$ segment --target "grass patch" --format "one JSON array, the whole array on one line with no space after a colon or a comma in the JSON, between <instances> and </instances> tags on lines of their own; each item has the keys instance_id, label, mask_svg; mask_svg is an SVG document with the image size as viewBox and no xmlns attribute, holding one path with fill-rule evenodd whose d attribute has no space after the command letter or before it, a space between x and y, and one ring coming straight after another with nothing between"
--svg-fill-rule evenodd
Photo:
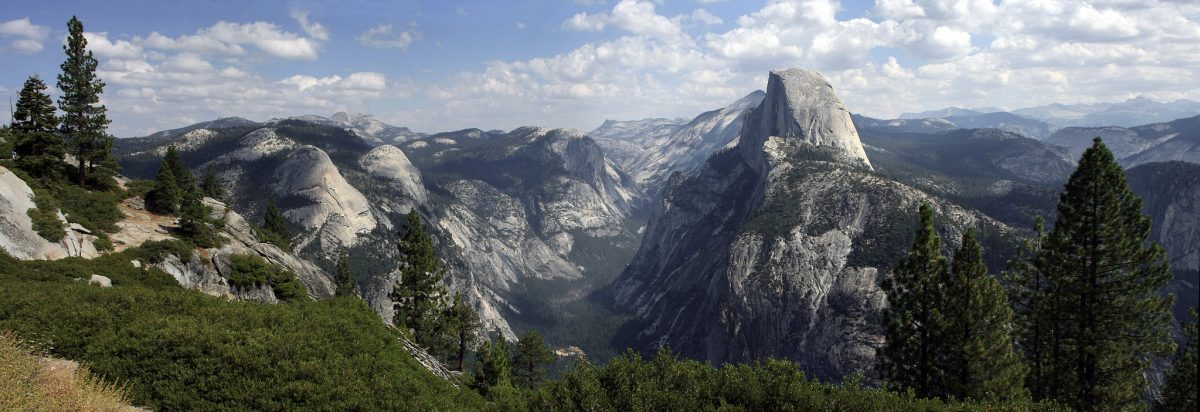
<instances>
[{"instance_id":1,"label":"grass patch","mask_svg":"<svg viewBox=\"0 0 1200 412\"><path fill-rule=\"evenodd\" d=\"M47 363L28 348L12 332L0 332L0 410L11 411L122 411L128 406L127 395L123 388L107 382L92 374L84 367L72 370L65 368L51 369Z\"/></svg>"}]
</instances>

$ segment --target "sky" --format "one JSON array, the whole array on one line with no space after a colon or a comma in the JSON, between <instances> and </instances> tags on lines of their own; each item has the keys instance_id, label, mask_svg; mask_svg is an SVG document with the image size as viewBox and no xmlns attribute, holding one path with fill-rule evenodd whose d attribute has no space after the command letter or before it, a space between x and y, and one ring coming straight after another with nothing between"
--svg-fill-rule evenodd
<instances>
[{"instance_id":1,"label":"sky","mask_svg":"<svg viewBox=\"0 0 1200 412\"><path fill-rule=\"evenodd\" d=\"M6 2L0 10L0 99L14 100L26 77L37 74L52 86L62 60L67 22L73 14L83 21L89 45L100 63L99 75L107 84L103 100L113 121L109 133L126 138L230 115L261 120L307 114L368 113L389 124L430 132L468 128L507 129L528 125L590 130L606 119L687 118L726 105L755 90L764 88L769 70L801 66L823 72L851 112L882 118L948 106L1018 108L1047 104L1112 102L1142 96L1157 100L1200 99L1200 1L1186 0L667 0L398 1L50 0ZM0 110L0 123L8 123L9 112Z\"/></svg>"}]
</instances>

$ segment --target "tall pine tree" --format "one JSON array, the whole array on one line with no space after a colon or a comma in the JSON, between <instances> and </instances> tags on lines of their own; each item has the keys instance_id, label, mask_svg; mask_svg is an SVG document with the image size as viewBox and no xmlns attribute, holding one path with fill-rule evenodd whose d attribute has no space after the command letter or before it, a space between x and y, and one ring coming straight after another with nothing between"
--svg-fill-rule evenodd
<instances>
[{"instance_id":1,"label":"tall pine tree","mask_svg":"<svg viewBox=\"0 0 1200 412\"><path fill-rule=\"evenodd\" d=\"M390 295L394 303L395 314L393 322L396 326L413 331L414 339L420 344L430 348L436 353L444 347L442 310L447 304L448 293L442 281L446 268L435 253L431 238L420 216L413 210L408 213L404 231L401 236L398 247L401 256L400 279L396 282Z\"/></svg>"},{"instance_id":2,"label":"tall pine tree","mask_svg":"<svg viewBox=\"0 0 1200 412\"><path fill-rule=\"evenodd\" d=\"M1014 350L1011 328L1013 315L1004 290L995 277L990 275L984 260L983 251L972 230L968 230L963 237L960 248L952 258L949 281L946 285L946 305L943 309L947 319L946 341L949 351L945 369L947 373L947 394L959 399L1011 401L1028 398L1028 393L1024 387L1026 368Z\"/></svg>"},{"instance_id":3,"label":"tall pine tree","mask_svg":"<svg viewBox=\"0 0 1200 412\"><path fill-rule=\"evenodd\" d=\"M1061 377L1054 373L1053 364L1059 363L1062 356L1061 349L1056 343L1063 334L1057 323L1058 295L1051 293L1049 280L1046 273L1041 270L1037 262L1046 238L1044 218L1038 216L1035 222L1034 236L1024 241L1018 249L1017 256L1008 262L1004 275L1010 303L1014 310L1013 326L1018 348L1028 368L1026 386L1035 400L1054 398L1058 388L1065 386Z\"/></svg>"},{"instance_id":4,"label":"tall pine tree","mask_svg":"<svg viewBox=\"0 0 1200 412\"><path fill-rule=\"evenodd\" d=\"M59 119L55 113L56 109L46 91L47 87L39 77L35 75L27 79L19 95L12 121L13 141L12 148L18 166L46 185L52 185L59 179L65 153L65 143L58 133Z\"/></svg>"},{"instance_id":5,"label":"tall pine tree","mask_svg":"<svg viewBox=\"0 0 1200 412\"><path fill-rule=\"evenodd\" d=\"M178 182L172 170L164 164L160 164L160 167L155 179L155 184L153 189L145 194L145 199L146 207L151 211L162 214L175 214L178 210L180 202L182 198L182 191L178 186Z\"/></svg>"},{"instance_id":6,"label":"tall pine tree","mask_svg":"<svg viewBox=\"0 0 1200 412\"><path fill-rule=\"evenodd\" d=\"M1048 354L1040 373L1050 387L1044 395L1081 411L1116 410L1134 407L1141 402L1146 386L1144 375L1152 358L1166 355L1170 349L1171 298L1159 294L1171 275L1162 247L1148 242L1152 221L1142 213L1142 200L1129 190L1123 170L1100 139L1096 138L1091 148L1084 152L1077 168L1068 181L1059 201L1055 226L1047 237L1035 264L1044 281L1038 292L1044 300L1031 316L1047 316L1043 321L1051 325L1048 339L1041 339ZM1022 341L1037 341L1027 337Z\"/></svg>"},{"instance_id":7,"label":"tall pine tree","mask_svg":"<svg viewBox=\"0 0 1200 412\"><path fill-rule=\"evenodd\" d=\"M547 372L547 366L551 365L557 358L546 343L541 334L535 331L530 331L520 337L516 346L516 352L513 359L512 367L514 380L517 385L526 388L536 388L544 379Z\"/></svg>"},{"instance_id":8,"label":"tall pine tree","mask_svg":"<svg viewBox=\"0 0 1200 412\"><path fill-rule=\"evenodd\" d=\"M58 77L57 87L63 94L58 100L59 107L64 113L61 124L61 130L78 163L78 184L83 187L86 183L89 169L88 162L108 158L108 153L101 153L111 149L111 142L106 143L110 138L105 131L110 122L107 116L105 106L98 104L105 85L96 75L97 61L87 47L83 25L74 15L68 23L68 35L66 43L63 47L67 57L61 66L62 72Z\"/></svg>"},{"instance_id":9,"label":"tall pine tree","mask_svg":"<svg viewBox=\"0 0 1200 412\"><path fill-rule=\"evenodd\" d=\"M162 161L161 167L169 169L176 180L176 185L182 190L190 190L197 185L190 169L186 166L178 152L173 145L168 147Z\"/></svg>"},{"instance_id":10,"label":"tall pine tree","mask_svg":"<svg viewBox=\"0 0 1200 412\"><path fill-rule=\"evenodd\" d=\"M347 253L344 251L339 254L339 258L337 264L337 269L335 278L336 282L336 296L356 296L356 284L352 273L350 267Z\"/></svg>"},{"instance_id":11,"label":"tall pine tree","mask_svg":"<svg viewBox=\"0 0 1200 412\"><path fill-rule=\"evenodd\" d=\"M463 297L461 293L456 293L452 305L447 309L447 313L444 317L447 325L446 329L451 335L451 339L456 353L452 354L453 358L457 365L457 370L464 370L467 353L473 350L479 333L483 326L479 315Z\"/></svg>"},{"instance_id":12,"label":"tall pine tree","mask_svg":"<svg viewBox=\"0 0 1200 412\"><path fill-rule=\"evenodd\" d=\"M1198 410L1197 394L1200 383L1200 356L1198 356L1198 349L1200 334L1200 315L1194 306L1190 311L1191 321L1183 323L1184 342L1178 349L1170 368L1167 372L1166 386L1162 394L1163 400L1155 406L1155 410L1163 412L1193 412Z\"/></svg>"},{"instance_id":13,"label":"tall pine tree","mask_svg":"<svg viewBox=\"0 0 1200 412\"><path fill-rule=\"evenodd\" d=\"M933 211L927 203L920 206L921 227L917 230L912 250L883 285L890 306L883 313L886 342L879 359L881 375L891 389L912 390L920 396L945 396L947 373L944 369L943 362L947 323L942 309L946 300L944 284L948 276L946 259L941 253L942 243L934 228Z\"/></svg>"}]
</instances>

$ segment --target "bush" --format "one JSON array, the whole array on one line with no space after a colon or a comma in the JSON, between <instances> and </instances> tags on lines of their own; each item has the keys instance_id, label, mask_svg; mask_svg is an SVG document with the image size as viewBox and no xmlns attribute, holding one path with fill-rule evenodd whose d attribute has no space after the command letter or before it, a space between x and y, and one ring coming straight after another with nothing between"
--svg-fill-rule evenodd
<instances>
[{"instance_id":1,"label":"bush","mask_svg":"<svg viewBox=\"0 0 1200 412\"><path fill-rule=\"evenodd\" d=\"M193 254L194 246L184 241L173 239L168 240L163 240L147 241L137 248L127 249L124 253L145 263L159 263L166 259L167 255L174 255L179 258L185 263L190 262Z\"/></svg>"},{"instance_id":2,"label":"bush","mask_svg":"<svg viewBox=\"0 0 1200 412\"><path fill-rule=\"evenodd\" d=\"M131 180L126 185L126 190L123 194L123 197L127 199L134 197L143 197L154 188L154 181L150 180Z\"/></svg>"},{"instance_id":3,"label":"bush","mask_svg":"<svg viewBox=\"0 0 1200 412\"><path fill-rule=\"evenodd\" d=\"M84 189L77 186L64 185L55 194L63 213L67 215L69 221L77 223L91 231L111 233L117 231L116 223L124 218L117 205L122 200L123 192L90 190Z\"/></svg>"},{"instance_id":4,"label":"bush","mask_svg":"<svg viewBox=\"0 0 1200 412\"><path fill-rule=\"evenodd\" d=\"M268 262L261 257L250 255L237 254L230 256L231 263L230 274L227 278L230 284L240 289L253 288L269 285L278 299L284 301L290 301L307 297L307 291L305 287L296 277L294 273L275 264Z\"/></svg>"},{"instance_id":5,"label":"bush","mask_svg":"<svg viewBox=\"0 0 1200 412\"><path fill-rule=\"evenodd\" d=\"M114 246L112 241L106 237L100 237L93 241L93 245L97 251L104 252L108 252L113 250Z\"/></svg>"},{"instance_id":6,"label":"bush","mask_svg":"<svg viewBox=\"0 0 1200 412\"><path fill-rule=\"evenodd\" d=\"M41 189L34 189L34 200L36 207L27 211L27 215L31 218L33 230L46 240L53 242L59 242L66 234L64 225L58 217L57 213L59 208L57 201L47 190Z\"/></svg>"}]
</instances>

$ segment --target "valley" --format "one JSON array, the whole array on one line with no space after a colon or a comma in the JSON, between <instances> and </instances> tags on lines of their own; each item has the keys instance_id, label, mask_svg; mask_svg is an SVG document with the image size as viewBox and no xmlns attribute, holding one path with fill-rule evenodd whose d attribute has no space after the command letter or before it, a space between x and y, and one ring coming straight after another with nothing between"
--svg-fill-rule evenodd
<instances>
[{"instance_id":1,"label":"valley","mask_svg":"<svg viewBox=\"0 0 1200 412\"><path fill-rule=\"evenodd\" d=\"M732 2L695 5L622 0L535 7L561 24L521 20L497 23L460 4L450 16L441 4L415 2L411 20L358 28L386 4L334 12L308 4L288 4L292 28L265 21L243 24L206 4L195 7L223 20L194 32L118 30L111 15L88 31L74 14L62 32L33 23L48 11L21 4L35 18L0 18L0 68L25 70L19 91L8 88L9 70L0 70L0 93L15 97L0 133L0 410L491 410L1168 411L1195 410L1200 289L1200 108L1191 89L1161 80L1189 81L1195 61L1157 56L1146 44L1167 42L1187 56L1198 9L1186 4L1071 4L1072 15L994 3L878 2L867 11L835 1L771 0L758 12ZM1065 64L1036 50L1045 39L1064 40L1056 52L1083 60L1118 53L1138 66ZM1145 24L1121 34L1123 12L1180 26L1169 34ZM52 38L63 39L57 70L39 55ZM334 32L314 16L363 14ZM554 57L533 57L582 38L587 44ZM1003 13L1048 15L1003 24L988 20ZM987 30L956 25L969 7ZM248 3L242 19L267 10Z\"/></svg>"}]
</instances>

